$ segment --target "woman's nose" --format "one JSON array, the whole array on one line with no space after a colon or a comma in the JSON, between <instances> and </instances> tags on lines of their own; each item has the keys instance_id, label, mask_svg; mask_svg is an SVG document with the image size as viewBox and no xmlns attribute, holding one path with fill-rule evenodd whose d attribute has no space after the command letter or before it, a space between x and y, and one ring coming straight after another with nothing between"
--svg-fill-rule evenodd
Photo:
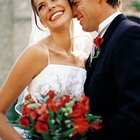
<instances>
[{"instance_id":1,"label":"woman's nose","mask_svg":"<svg viewBox=\"0 0 140 140\"><path fill-rule=\"evenodd\" d=\"M48 7L49 11L50 11L55 8L55 4L51 2L48 4Z\"/></svg>"}]
</instances>

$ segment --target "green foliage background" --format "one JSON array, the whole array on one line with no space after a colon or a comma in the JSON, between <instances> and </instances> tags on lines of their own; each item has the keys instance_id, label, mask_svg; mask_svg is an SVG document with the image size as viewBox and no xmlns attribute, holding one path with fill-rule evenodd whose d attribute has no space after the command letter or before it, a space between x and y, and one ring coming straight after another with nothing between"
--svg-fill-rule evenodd
<instances>
[{"instance_id":1,"label":"green foliage background","mask_svg":"<svg viewBox=\"0 0 140 140\"><path fill-rule=\"evenodd\" d=\"M137 1L132 2L132 6L138 11L140 11L140 1L136 0Z\"/></svg>"}]
</instances>

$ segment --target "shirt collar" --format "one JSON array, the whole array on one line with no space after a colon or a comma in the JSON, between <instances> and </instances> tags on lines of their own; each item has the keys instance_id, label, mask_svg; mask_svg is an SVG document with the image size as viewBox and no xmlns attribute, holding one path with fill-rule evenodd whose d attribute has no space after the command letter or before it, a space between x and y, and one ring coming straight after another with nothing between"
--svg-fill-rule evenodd
<instances>
[{"instance_id":1,"label":"shirt collar","mask_svg":"<svg viewBox=\"0 0 140 140\"><path fill-rule=\"evenodd\" d=\"M102 37L103 35L112 21L114 20L114 18L120 14L122 13L119 11L118 11L114 13L103 21L99 26L98 34L99 33L100 35L100 32Z\"/></svg>"}]
</instances>

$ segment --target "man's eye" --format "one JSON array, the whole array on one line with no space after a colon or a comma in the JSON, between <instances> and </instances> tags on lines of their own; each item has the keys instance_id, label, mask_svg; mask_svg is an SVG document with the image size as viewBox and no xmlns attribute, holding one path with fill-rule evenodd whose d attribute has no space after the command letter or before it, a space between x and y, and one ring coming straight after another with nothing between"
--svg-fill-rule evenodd
<instances>
[{"instance_id":1,"label":"man's eye","mask_svg":"<svg viewBox=\"0 0 140 140\"><path fill-rule=\"evenodd\" d=\"M78 6L78 3L80 2L75 1L74 0L73 5Z\"/></svg>"},{"instance_id":2,"label":"man's eye","mask_svg":"<svg viewBox=\"0 0 140 140\"><path fill-rule=\"evenodd\" d=\"M75 2L71 2L70 4L71 6L75 5Z\"/></svg>"}]
</instances>

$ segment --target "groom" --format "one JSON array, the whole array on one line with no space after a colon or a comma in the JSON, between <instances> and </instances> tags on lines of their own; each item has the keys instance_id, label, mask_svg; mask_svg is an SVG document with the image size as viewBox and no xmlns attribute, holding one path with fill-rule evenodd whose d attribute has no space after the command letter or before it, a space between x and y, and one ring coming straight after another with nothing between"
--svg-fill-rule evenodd
<instances>
[{"instance_id":1,"label":"groom","mask_svg":"<svg viewBox=\"0 0 140 140\"><path fill-rule=\"evenodd\" d=\"M92 56L91 54L89 58L86 65L87 71L87 77L85 85L85 92L88 97L89 95L92 113L97 114L102 116L103 122L103 128L99 132L95 133L91 133L88 140L125 140L129 139L140 140L140 26L137 24L132 22L125 17L119 10L120 4L121 4L120 0L70 0L74 15L80 22L84 31L90 32L96 30L99 34L100 40L96 39L95 45L99 47L95 54L99 52L98 56L91 58Z\"/></svg>"}]
</instances>

